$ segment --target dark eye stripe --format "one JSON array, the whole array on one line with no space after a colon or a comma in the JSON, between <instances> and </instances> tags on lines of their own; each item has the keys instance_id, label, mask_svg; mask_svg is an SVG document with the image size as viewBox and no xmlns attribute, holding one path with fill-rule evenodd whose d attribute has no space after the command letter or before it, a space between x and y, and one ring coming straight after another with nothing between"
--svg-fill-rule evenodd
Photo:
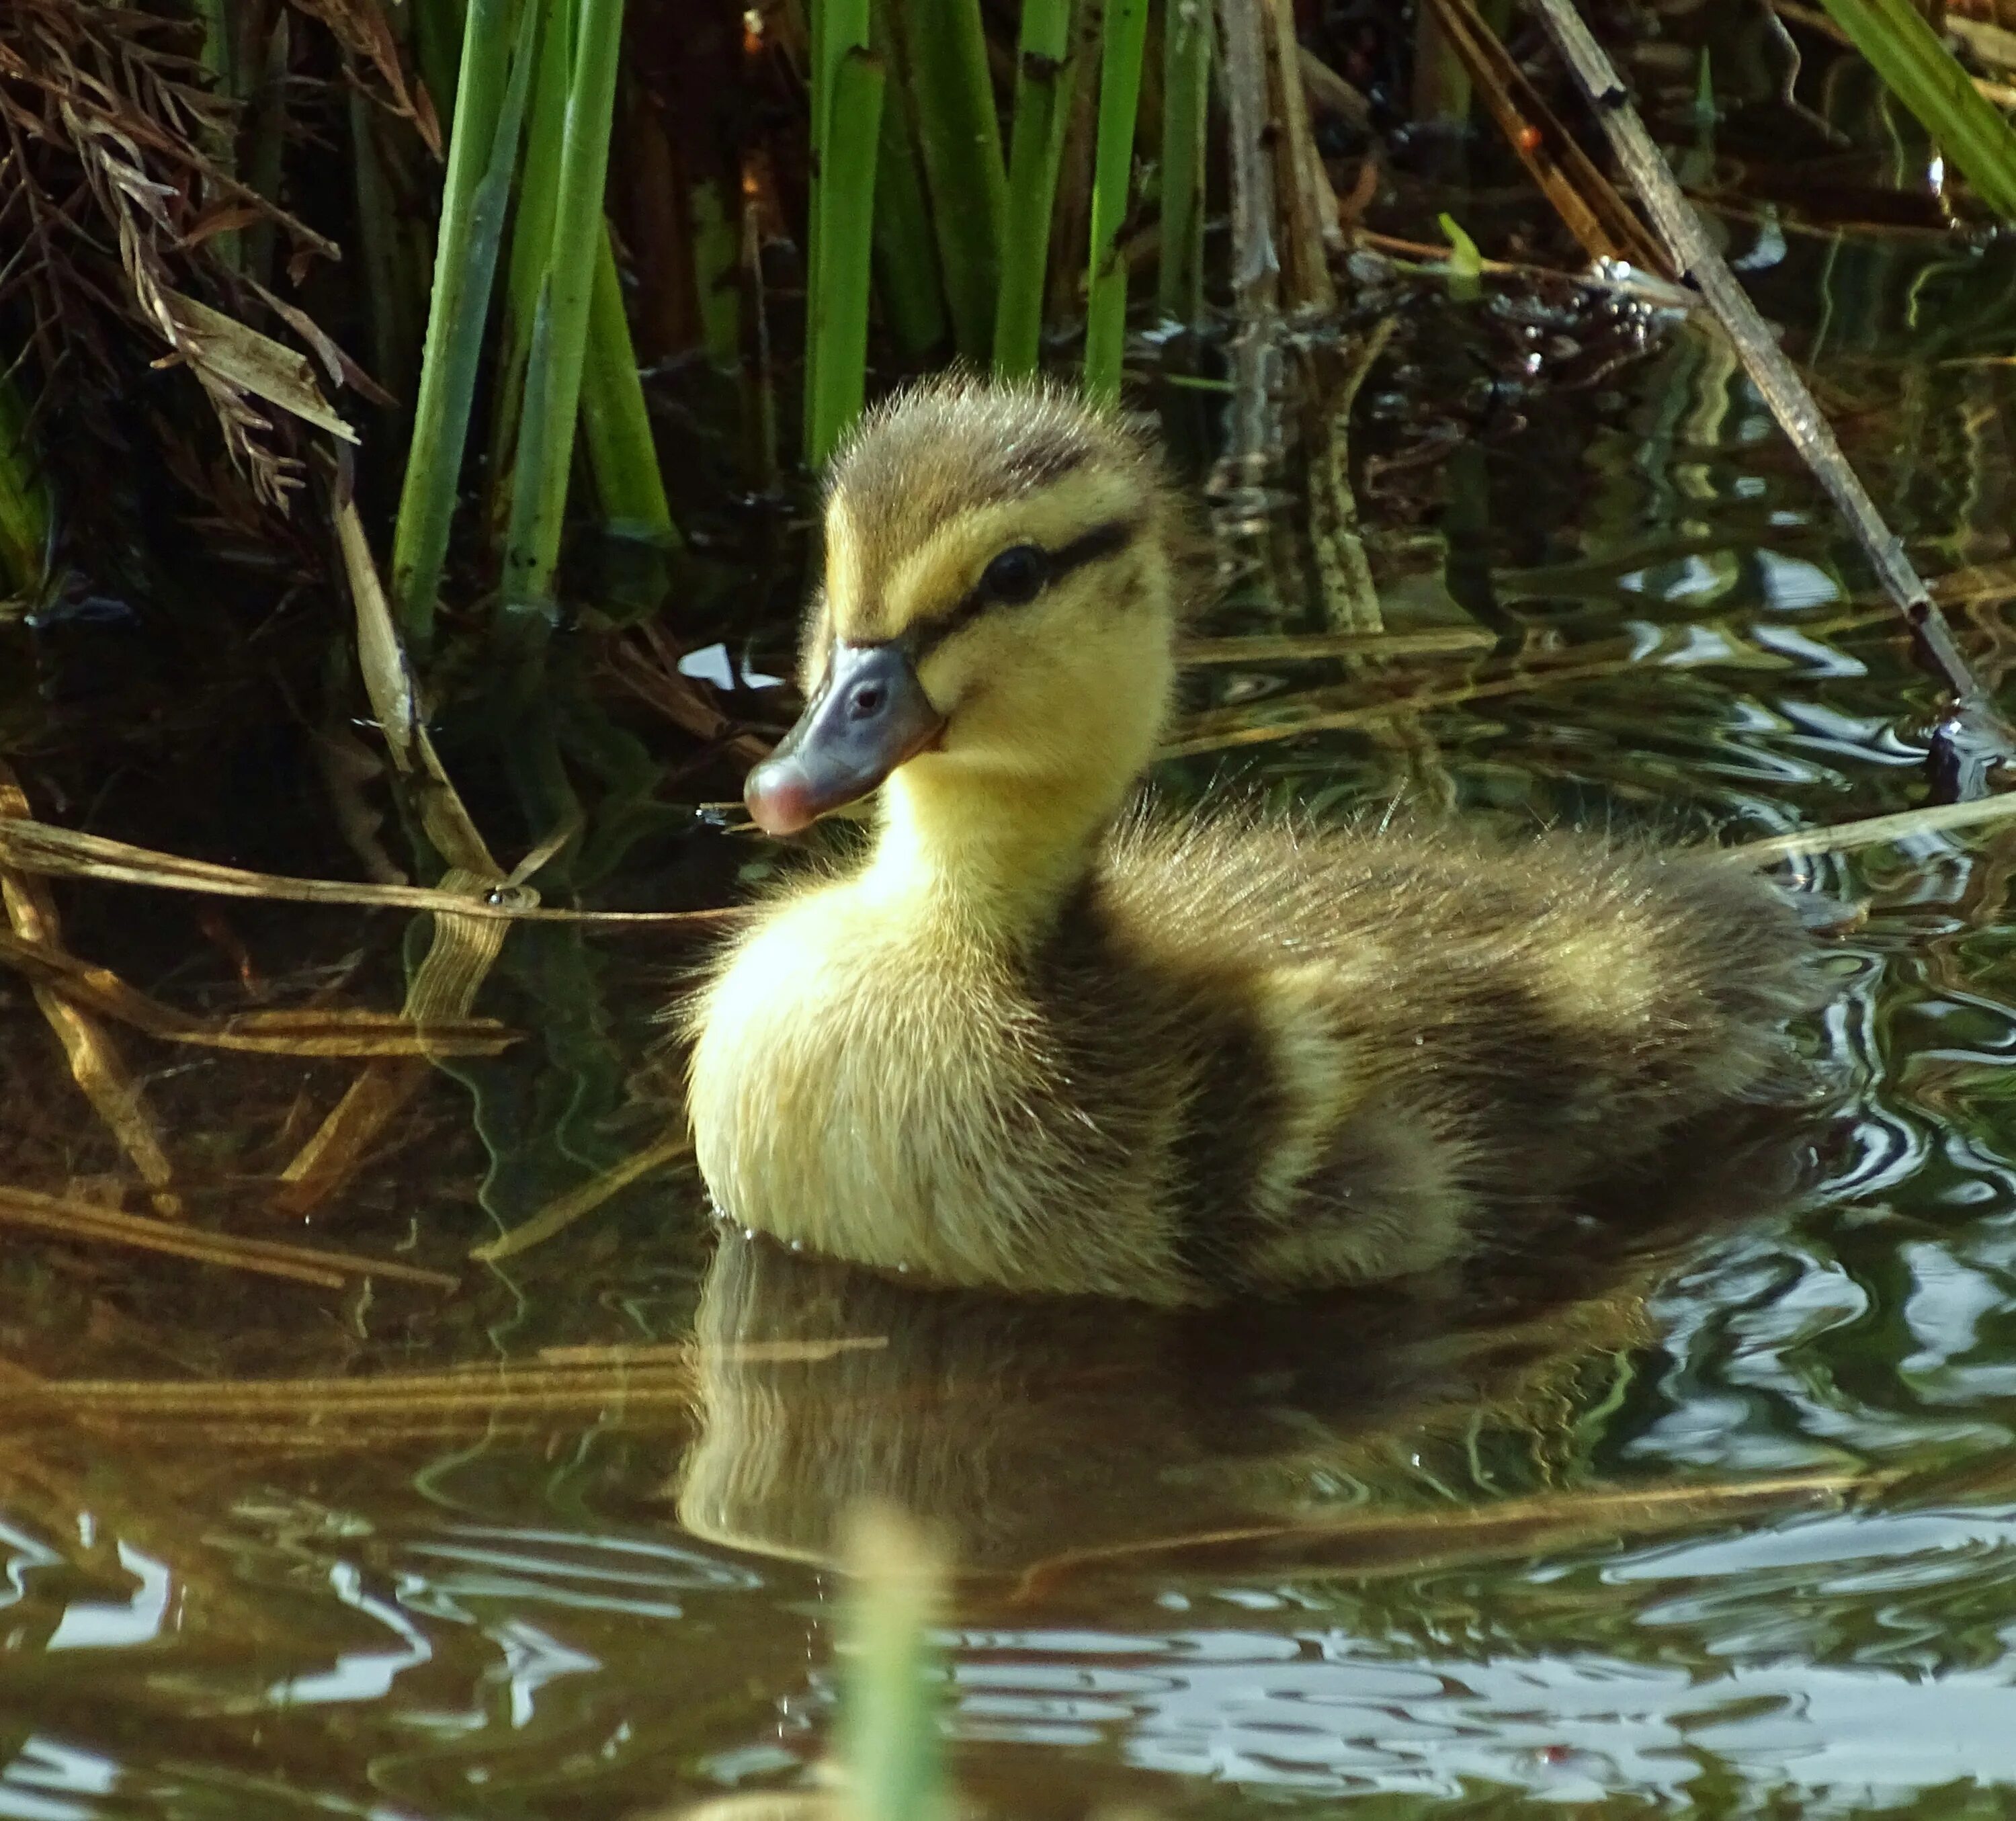
<instances>
[{"instance_id":1,"label":"dark eye stripe","mask_svg":"<svg viewBox=\"0 0 2016 1821\"><path fill-rule=\"evenodd\" d=\"M1096 527L1054 551L1047 552L1046 587L1076 570L1119 552L1130 544L1139 527L1133 520L1115 520ZM978 586L949 608L914 623L902 636L914 662L918 661L951 635L998 603Z\"/></svg>"}]
</instances>

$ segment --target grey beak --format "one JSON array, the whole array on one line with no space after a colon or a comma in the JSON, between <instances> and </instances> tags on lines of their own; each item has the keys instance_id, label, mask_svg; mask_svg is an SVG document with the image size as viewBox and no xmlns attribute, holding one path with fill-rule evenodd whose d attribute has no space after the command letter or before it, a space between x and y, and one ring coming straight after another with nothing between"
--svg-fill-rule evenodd
<instances>
[{"instance_id":1,"label":"grey beak","mask_svg":"<svg viewBox=\"0 0 2016 1821\"><path fill-rule=\"evenodd\" d=\"M933 741L944 727L944 718L931 702L905 652L895 642L862 646L836 645L822 689L773 754L748 775L744 802L757 825L772 835L797 833L822 815L868 794L899 766Z\"/></svg>"}]
</instances>

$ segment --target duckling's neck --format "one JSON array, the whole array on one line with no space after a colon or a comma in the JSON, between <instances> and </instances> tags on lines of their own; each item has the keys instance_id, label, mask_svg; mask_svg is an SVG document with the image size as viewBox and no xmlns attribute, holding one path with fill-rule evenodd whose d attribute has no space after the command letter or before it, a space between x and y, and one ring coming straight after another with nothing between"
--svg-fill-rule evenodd
<instances>
[{"instance_id":1,"label":"duckling's neck","mask_svg":"<svg viewBox=\"0 0 2016 1821\"><path fill-rule=\"evenodd\" d=\"M1123 790L1058 781L955 774L933 778L912 765L897 772L884 787L879 838L859 885L880 900L970 923L978 934L1012 942L1039 936L1050 927L1092 866L1100 839L1125 799Z\"/></svg>"}]
</instances>

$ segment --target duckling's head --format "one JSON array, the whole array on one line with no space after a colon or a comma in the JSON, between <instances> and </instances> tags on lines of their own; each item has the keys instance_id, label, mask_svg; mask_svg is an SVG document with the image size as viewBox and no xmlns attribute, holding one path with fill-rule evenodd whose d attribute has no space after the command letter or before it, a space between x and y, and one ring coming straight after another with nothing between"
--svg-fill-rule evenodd
<instances>
[{"instance_id":1,"label":"duckling's head","mask_svg":"<svg viewBox=\"0 0 2016 1821\"><path fill-rule=\"evenodd\" d=\"M1114 420L1052 389L952 380L913 388L870 414L833 464L826 494L825 583L806 621L801 675L808 707L776 753L750 776L746 799L754 820L772 833L792 833L890 780L905 815L943 830L1024 822L1082 837L1114 814L1150 758L1169 711L1186 539L1183 516L1153 452Z\"/></svg>"}]
</instances>

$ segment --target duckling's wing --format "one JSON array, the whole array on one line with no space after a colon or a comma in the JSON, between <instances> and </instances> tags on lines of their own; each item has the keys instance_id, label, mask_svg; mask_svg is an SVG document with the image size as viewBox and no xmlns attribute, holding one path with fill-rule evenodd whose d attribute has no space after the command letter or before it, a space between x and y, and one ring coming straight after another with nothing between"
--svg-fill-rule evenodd
<instances>
[{"instance_id":1,"label":"duckling's wing","mask_svg":"<svg viewBox=\"0 0 2016 1821\"><path fill-rule=\"evenodd\" d=\"M1172 968L1244 971L1257 1002L1280 995L1280 982L1327 1006L1330 1027L1397 1108L1415 1107L1477 1161L1471 1174L1494 1194L1564 1185L1648 1150L1673 1125L1759 1085L1785 1067L1784 1022L1823 996L1809 940L1784 897L1754 874L1700 851L1655 850L1559 833L1514 842L1460 824L1386 831L1320 829L1241 813L1178 822L1143 815L1118 834L1108 852L1109 894L1138 945Z\"/></svg>"}]
</instances>

